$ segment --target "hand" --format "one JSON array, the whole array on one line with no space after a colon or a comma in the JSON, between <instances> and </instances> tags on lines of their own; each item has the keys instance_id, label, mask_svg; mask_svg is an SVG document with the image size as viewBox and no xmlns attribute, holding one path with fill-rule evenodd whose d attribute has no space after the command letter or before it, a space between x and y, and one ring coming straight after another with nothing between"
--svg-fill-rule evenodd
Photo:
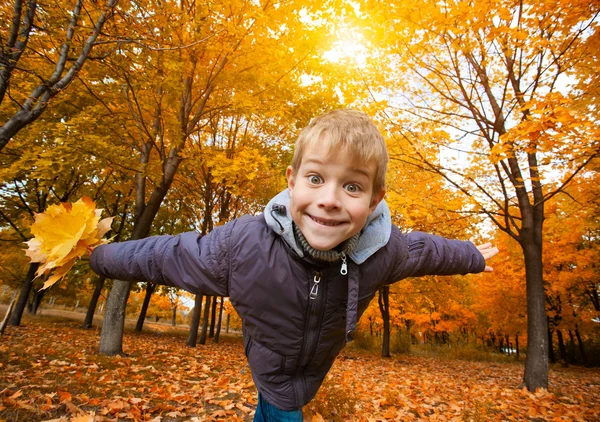
<instances>
[{"instance_id":1,"label":"hand","mask_svg":"<svg viewBox=\"0 0 600 422\"><path fill-rule=\"evenodd\" d=\"M86 249L87 249L87 254L84 255L79 258L83 261L89 261L92 253L94 249L94 247L88 245Z\"/></svg>"},{"instance_id":2,"label":"hand","mask_svg":"<svg viewBox=\"0 0 600 422\"><path fill-rule=\"evenodd\" d=\"M481 245L476 245L477 248L483 256L486 261L494 256L499 252L498 248L494 246L490 243L486 243ZM486 266L483 272L489 272L493 271L493 268L487 265Z\"/></svg>"}]
</instances>

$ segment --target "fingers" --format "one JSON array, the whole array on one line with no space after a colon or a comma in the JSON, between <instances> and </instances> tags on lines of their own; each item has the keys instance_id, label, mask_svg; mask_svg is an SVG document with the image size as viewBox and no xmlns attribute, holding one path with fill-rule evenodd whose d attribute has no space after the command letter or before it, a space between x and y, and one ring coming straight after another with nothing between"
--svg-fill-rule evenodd
<instances>
[{"instance_id":1,"label":"fingers","mask_svg":"<svg viewBox=\"0 0 600 422\"><path fill-rule=\"evenodd\" d=\"M476 246L477 248L484 257L486 260L494 256L499 252L498 248L494 246L490 243L486 243L486 244Z\"/></svg>"}]
</instances>

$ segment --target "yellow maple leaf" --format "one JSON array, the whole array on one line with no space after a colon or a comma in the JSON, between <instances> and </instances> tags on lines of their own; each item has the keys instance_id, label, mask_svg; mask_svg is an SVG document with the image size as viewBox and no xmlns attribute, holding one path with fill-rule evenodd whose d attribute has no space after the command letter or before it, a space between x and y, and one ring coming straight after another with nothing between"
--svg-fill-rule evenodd
<instances>
[{"instance_id":1,"label":"yellow maple leaf","mask_svg":"<svg viewBox=\"0 0 600 422\"><path fill-rule=\"evenodd\" d=\"M53 274L45 281L43 289L47 288L59 281L69 270L79 258L86 254L88 249L109 242L101 238L111 227L113 216L100 220L102 209L95 209L95 202L85 196L74 203L64 203L50 206L45 212L36 214L34 222L31 227L31 232L34 236L28 243L26 255L30 257L31 262L40 262L36 277L54 270Z\"/></svg>"}]
</instances>

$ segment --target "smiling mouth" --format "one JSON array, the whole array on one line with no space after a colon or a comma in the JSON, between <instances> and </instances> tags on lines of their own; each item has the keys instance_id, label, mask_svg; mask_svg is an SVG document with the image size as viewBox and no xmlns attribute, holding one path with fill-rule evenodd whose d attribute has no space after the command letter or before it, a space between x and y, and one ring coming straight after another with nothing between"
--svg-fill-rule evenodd
<instances>
[{"instance_id":1,"label":"smiling mouth","mask_svg":"<svg viewBox=\"0 0 600 422\"><path fill-rule=\"evenodd\" d=\"M334 227L343 224L343 222L342 222L327 220L320 219L313 216L310 216L311 219L318 224L330 227Z\"/></svg>"}]
</instances>

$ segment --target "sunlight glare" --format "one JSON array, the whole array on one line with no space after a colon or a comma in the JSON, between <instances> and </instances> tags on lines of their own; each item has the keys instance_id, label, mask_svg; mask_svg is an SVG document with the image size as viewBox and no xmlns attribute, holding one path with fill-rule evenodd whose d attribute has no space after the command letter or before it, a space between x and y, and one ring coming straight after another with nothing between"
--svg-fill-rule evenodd
<instances>
[{"instance_id":1,"label":"sunlight glare","mask_svg":"<svg viewBox=\"0 0 600 422\"><path fill-rule=\"evenodd\" d=\"M360 32L354 28L350 28L346 26L342 25L336 32L340 34L337 39L333 44L333 48L323 54L323 58L328 61L334 63L338 63L347 60L353 60L358 67L361 68L365 67L369 53L364 44L364 38Z\"/></svg>"}]
</instances>

